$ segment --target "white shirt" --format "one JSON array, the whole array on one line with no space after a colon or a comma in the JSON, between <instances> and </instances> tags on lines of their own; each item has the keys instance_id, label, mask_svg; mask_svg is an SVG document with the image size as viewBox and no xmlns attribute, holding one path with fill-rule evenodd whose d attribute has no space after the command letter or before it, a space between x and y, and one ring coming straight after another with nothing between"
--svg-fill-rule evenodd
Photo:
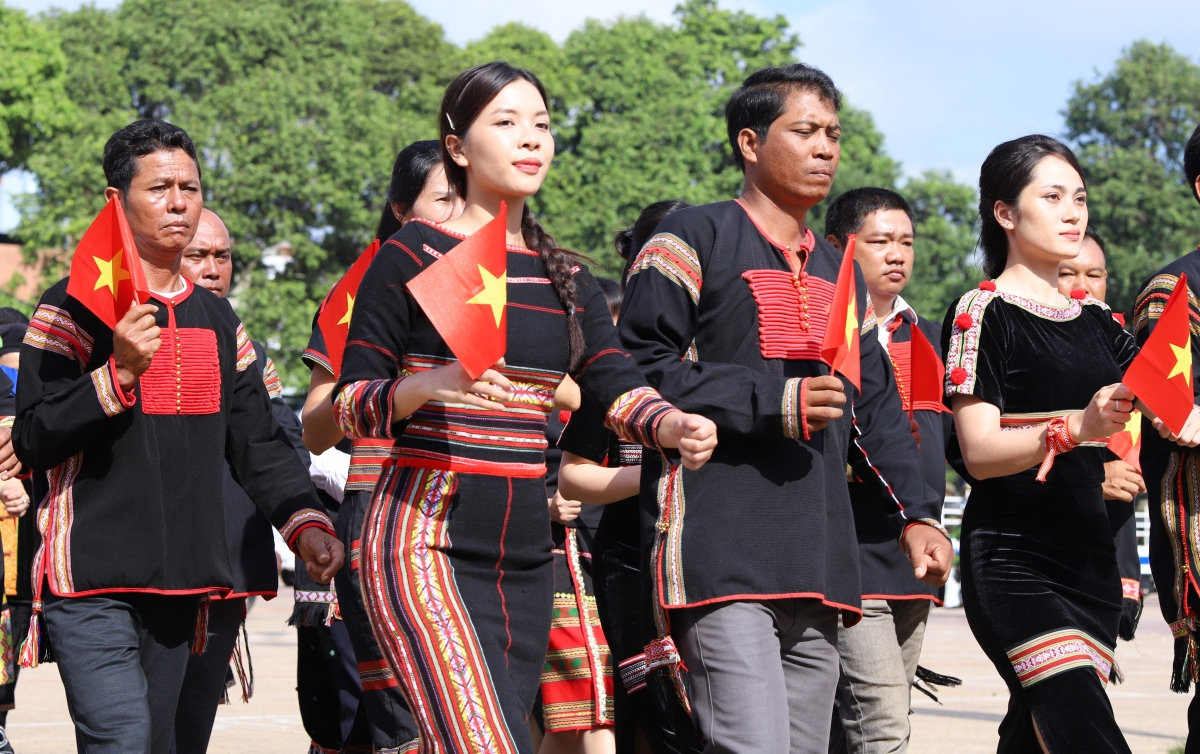
<instances>
[{"instance_id":1,"label":"white shirt","mask_svg":"<svg viewBox=\"0 0 1200 754\"><path fill-rule=\"evenodd\" d=\"M877 314L877 336L882 346L887 350L891 334L888 330L887 325L894 321L904 310L912 310L912 307L898 294L894 301L892 311L886 320L879 319Z\"/></svg>"}]
</instances>

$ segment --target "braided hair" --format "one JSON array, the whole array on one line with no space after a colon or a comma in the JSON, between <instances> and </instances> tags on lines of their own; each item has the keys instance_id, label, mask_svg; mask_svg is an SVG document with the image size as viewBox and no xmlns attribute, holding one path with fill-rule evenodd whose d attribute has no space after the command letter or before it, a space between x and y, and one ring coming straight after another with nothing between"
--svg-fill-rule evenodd
<instances>
[{"instance_id":1,"label":"braided hair","mask_svg":"<svg viewBox=\"0 0 1200 754\"><path fill-rule=\"evenodd\" d=\"M467 170L452 159L447 146L447 137L453 134L462 138L486 106L509 84L522 80L533 85L549 107L544 87L534 74L527 70L515 67L503 61L495 61L469 69L458 76L446 88L439 114L439 125L442 159L449 184L458 195L465 198L467 194ZM576 310L577 289L574 272L584 259L577 253L560 247L535 218L526 203L522 214L521 231L525 246L539 254L556 293L567 316L569 355L568 371L574 373L582 363L585 350L584 335Z\"/></svg>"}]
</instances>

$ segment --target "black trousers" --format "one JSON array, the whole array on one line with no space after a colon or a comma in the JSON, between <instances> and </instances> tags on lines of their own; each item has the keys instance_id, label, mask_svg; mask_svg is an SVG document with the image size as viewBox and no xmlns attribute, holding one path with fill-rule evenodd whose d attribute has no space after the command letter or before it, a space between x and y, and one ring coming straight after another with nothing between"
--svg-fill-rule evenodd
<instances>
[{"instance_id":1,"label":"black trousers","mask_svg":"<svg viewBox=\"0 0 1200 754\"><path fill-rule=\"evenodd\" d=\"M108 595L48 600L44 608L45 624L66 693L69 711L76 727L77 749L82 754L169 754L176 708L187 666L199 602L199 597L117 593Z\"/></svg>"},{"instance_id":2,"label":"black trousers","mask_svg":"<svg viewBox=\"0 0 1200 754\"><path fill-rule=\"evenodd\" d=\"M245 612L246 598L213 601L209 603L208 642L203 655L189 655L184 681L175 712L173 754L206 754L218 706L223 697L231 658Z\"/></svg>"}]
</instances>

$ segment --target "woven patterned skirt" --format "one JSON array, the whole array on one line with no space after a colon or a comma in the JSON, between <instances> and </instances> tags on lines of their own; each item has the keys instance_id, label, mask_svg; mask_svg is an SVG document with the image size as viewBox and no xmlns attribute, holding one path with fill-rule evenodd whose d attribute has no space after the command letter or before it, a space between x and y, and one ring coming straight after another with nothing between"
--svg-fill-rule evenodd
<instances>
[{"instance_id":1,"label":"woven patterned skirt","mask_svg":"<svg viewBox=\"0 0 1200 754\"><path fill-rule=\"evenodd\" d=\"M367 514L360 549L360 570L364 598L375 634L419 725L422 752L533 754L527 719L537 693L550 630L553 593L550 529L543 481L387 465L380 479Z\"/></svg>"},{"instance_id":2,"label":"woven patterned skirt","mask_svg":"<svg viewBox=\"0 0 1200 754\"><path fill-rule=\"evenodd\" d=\"M544 727L547 732L594 729L613 725L613 666L611 654L602 628L590 579L590 553L584 552L575 529L556 526L554 557L555 591L549 645L541 677L541 696Z\"/></svg>"}]
</instances>

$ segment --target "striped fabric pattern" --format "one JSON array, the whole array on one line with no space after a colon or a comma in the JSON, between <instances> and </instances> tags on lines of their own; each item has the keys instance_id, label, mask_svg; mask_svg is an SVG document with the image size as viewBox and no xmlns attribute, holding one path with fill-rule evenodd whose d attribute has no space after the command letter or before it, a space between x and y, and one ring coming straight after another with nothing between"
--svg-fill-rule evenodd
<instances>
[{"instance_id":1,"label":"striped fabric pattern","mask_svg":"<svg viewBox=\"0 0 1200 754\"><path fill-rule=\"evenodd\" d=\"M236 330L236 339L237 353L236 368L238 372L242 372L255 362L257 357L252 344L245 331L243 325L239 323Z\"/></svg>"},{"instance_id":2,"label":"striped fabric pattern","mask_svg":"<svg viewBox=\"0 0 1200 754\"><path fill-rule=\"evenodd\" d=\"M370 438L382 439L389 438L391 433L393 400L394 392L399 383L399 379L381 379L366 381L357 381L344 386L334 400L335 422L352 439Z\"/></svg>"},{"instance_id":3,"label":"striped fabric pattern","mask_svg":"<svg viewBox=\"0 0 1200 754\"><path fill-rule=\"evenodd\" d=\"M104 365L90 372L90 376L93 382L98 401L106 415L111 417L121 413L134 405L135 397L133 393L126 394L120 387L115 372L115 360L111 358Z\"/></svg>"},{"instance_id":4,"label":"striped fabric pattern","mask_svg":"<svg viewBox=\"0 0 1200 754\"><path fill-rule=\"evenodd\" d=\"M37 523L42 543L35 557L32 573L39 574L44 572L53 592L57 594L67 594L75 592L72 572L70 539L73 517L73 486L82 464L82 454L77 454L47 473L49 490L37 512ZM41 579L34 587L36 597L40 599Z\"/></svg>"},{"instance_id":5,"label":"striped fabric pattern","mask_svg":"<svg viewBox=\"0 0 1200 754\"><path fill-rule=\"evenodd\" d=\"M267 356L263 370L264 384L268 393L271 398L281 397L283 393L281 380L278 374L276 366L273 360Z\"/></svg>"},{"instance_id":6,"label":"striped fabric pattern","mask_svg":"<svg viewBox=\"0 0 1200 754\"><path fill-rule=\"evenodd\" d=\"M93 337L77 326L68 311L44 304L38 307L30 321L23 343L33 347L52 352L75 360L81 370L86 368L91 356L93 345Z\"/></svg>"},{"instance_id":7,"label":"striped fabric pattern","mask_svg":"<svg viewBox=\"0 0 1200 754\"><path fill-rule=\"evenodd\" d=\"M398 683L393 672L385 660L358 663L358 670L361 686L364 691L373 690L380 690L397 687Z\"/></svg>"},{"instance_id":8,"label":"striped fabric pattern","mask_svg":"<svg viewBox=\"0 0 1200 754\"><path fill-rule=\"evenodd\" d=\"M453 471L389 466L381 479L364 523L362 583L364 598L380 646L396 674L421 731L422 751L432 754L467 752L492 752L496 754L517 754L517 747L508 730L479 639L454 580L453 568L447 555L450 507L459 481Z\"/></svg>"},{"instance_id":9,"label":"striped fabric pattern","mask_svg":"<svg viewBox=\"0 0 1200 754\"><path fill-rule=\"evenodd\" d=\"M389 439L381 440L364 438L353 441L349 470L345 487L345 491L372 491L382 471L383 463L391 454L395 442Z\"/></svg>"},{"instance_id":10,"label":"striped fabric pattern","mask_svg":"<svg viewBox=\"0 0 1200 754\"><path fill-rule=\"evenodd\" d=\"M333 375L333 367L327 356L314 348L307 348L301 356L302 360L321 367L330 374Z\"/></svg>"},{"instance_id":11,"label":"striped fabric pattern","mask_svg":"<svg viewBox=\"0 0 1200 754\"><path fill-rule=\"evenodd\" d=\"M606 414L606 426L615 433L624 441L652 448L658 448L657 430L659 422L669 412L675 410L671 404L663 399L657 391L648 387L640 387L618 396Z\"/></svg>"},{"instance_id":12,"label":"striped fabric pattern","mask_svg":"<svg viewBox=\"0 0 1200 754\"><path fill-rule=\"evenodd\" d=\"M1060 673L1080 667L1090 667L1096 672L1103 684L1107 685L1113 666L1113 650L1084 632L1071 628L1046 633L1023 643L1006 652L1023 688L1027 688L1037 683Z\"/></svg>"},{"instance_id":13,"label":"striped fabric pattern","mask_svg":"<svg viewBox=\"0 0 1200 754\"><path fill-rule=\"evenodd\" d=\"M785 381L781 408L783 420L783 432L786 437L793 439L801 439L804 434L804 429L802 416L803 412L801 403L803 399L803 378L791 378Z\"/></svg>"},{"instance_id":14,"label":"striped fabric pattern","mask_svg":"<svg viewBox=\"0 0 1200 754\"><path fill-rule=\"evenodd\" d=\"M659 233L650 238L635 257L630 266L626 281L642 271L653 269L659 272L686 291L693 304L698 303L703 281L703 273L698 254L690 246L677 236L667 233Z\"/></svg>"},{"instance_id":15,"label":"striped fabric pattern","mask_svg":"<svg viewBox=\"0 0 1200 754\"><path fill-rule=\"evenodd\" d=\"M1151 322L1160 318L1166 303L1178 282L1178 276L1160 273L1151 279L1135 301L1133 312L1133 330L1136 335ZM1193 337L1200 337L1200 302L1189 286L1188 295L1190 329Z\"/></svg>"}]
</instances>

